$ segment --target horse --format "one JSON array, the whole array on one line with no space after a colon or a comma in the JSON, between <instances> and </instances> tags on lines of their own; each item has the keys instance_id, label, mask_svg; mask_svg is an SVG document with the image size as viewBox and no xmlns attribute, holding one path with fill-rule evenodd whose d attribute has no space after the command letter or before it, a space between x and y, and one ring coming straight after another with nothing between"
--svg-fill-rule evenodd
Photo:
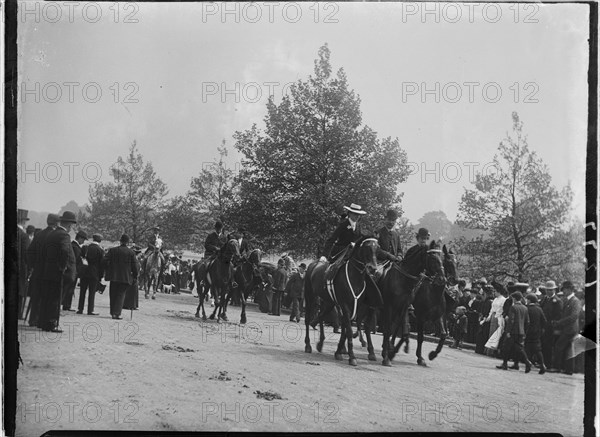
<instances>
[{"instance_id":1,"label":"horse","mask_svg":"<svg viewBox=\"0 0 600 437\"><path fill-rule=\"evenodd\" d=\"M362 313L361 305L367 300L374 306L381 304L381 297L374 283L368 284L367 271L373 272L376 267L376 256L378 245L377 239L370 237L361 237L354 245L351 250L348 259L342 263L335 276L330 281L333 287L328 287L326 283L326 271L329 264L319 260L310 264L305 275L305 324L306 328L305 345L305 352L312 353L310 342L309 331L311 326L320 325L320 338L316 349L321 352L325 337L323 322L323 317L336 306L341 307L342 330L337 350L334 355L337 360L341 360L346 339L349 358L349 365L357 366L357 361L353 351L351 322L356 318L358 312ZM311 322L309 317L312 313L317 296L321 298L322 305L318 316Z\"/></svg>"},{"instance_id":2,"label":"horse","mask_svg":"<svg viewBox=\"0 0 600 437\"><path fill-rule=\"evenodd\" d=\"M424 325L427 320L433 322L437 330L441 335L435 350L430 352L428 356L429 360L435 359L442 349L447 335L445 320L446 304L446 291L447 285L457 285L456 260L454 253L444 245L443 250L439 250L439 245L433 240L427 251L426 262L426 273L420 277L417 285L413 288L401 288L402 293L407 294L411 297L416 319L417 337L417 364L425 367L427 366L421 354L424 337ZM397 354L403 342L408 342L408 337L403 337L389 355L390 360ZM444 258L440 258L443 252ZM405 302L410 299L405 298Z\"/></svg>"},{"instance_id":3,"label":"horse","mask_svg":"<svg viewBox=\"0 0 600 437\"><path fill-rule=\"evenodd\" d=\"M228 299L228 291L233 276L234 266L237 265L241 258L239 250L239 245L238 241L234 239L230 239L221 249L215 259L207 267L206 281L215 299L215 307L213 312L208 318L212 320L217 314L217 319L228 321L226 314Z\"/></svg>"},{"instance_id":4,"label":"horse","mask_svg":"<svg viewBox=\"0 0 600 437\"><path fill-rule=\"evenodd\" d=\"M233 288L229 297L233 299L234 295L239 296L242 308L240 319L240 324L245 324L247 321L245 309L247 300L252 290L257 286L262 285L262 279L260 275L256 275L257 270L262 257L262 251L259 249L254 249L249 253L247 257L242 259L241 263L234 269L233 279L237 283L237 287Z\"/></svg>"},{"instance_id":5,"label":"horse","mask_svg":"<svg viewBox=\"0 0 600 437\"><path fill-rule=\"evenodd\" d=\"M207 267L210 262L203 261L205 262L198 262L192 269L194 273L194 278L196 285L199 301L196 312L195 317L200 317L200 310L202 310L202 319L207 321L207 318L204 307L204 302L206 298L207 293L211 291L206 279ZM213 298L215 297L211 294Z\"/></svg>"},{"instance_id":6,"label":"horse","mask_svg":"<svg viewBox=\"0 0 600 437\"><path fill-rule=\"evenodd\" d=\"M155 299L155 294L158 288L159 276L165 264L165 259L161 252L157 249L156 249L147 256L143 263L144 267L144 275L145 279L144 284L145 298L148 299L150 289L154 284L154 289L152 295L152 299Z\"/></svg>"}]
</instances>

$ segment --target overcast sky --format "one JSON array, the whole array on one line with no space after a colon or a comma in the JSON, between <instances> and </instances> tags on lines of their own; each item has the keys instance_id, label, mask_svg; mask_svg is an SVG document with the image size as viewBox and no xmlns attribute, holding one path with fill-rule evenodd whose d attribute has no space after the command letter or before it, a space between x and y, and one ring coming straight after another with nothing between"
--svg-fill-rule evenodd
<instances>
[{"instance_id":1,"label":"overcast sky","mask_svg":"<svg viewBox=\"0 0 600 437\"><path fill-rule=\"evenodd\" d=\"M573 4L465 5L365 3L276 4L226 5L230 12L224 15L222 4L107 3L66 7L66 3L28 4L19 17L19 65L21 88L19 124L19 158L26 171L20 173L19 208L54 212L71 199L81 204L88 202L88 181L108 179L108 168L136 140L143 157L150 161L173 195L184 194L204 163L216 158L218 145L226 139L232 167L240 157L234 152L232 135L257 123L262 128L266 100L271 89L279 102L285 84L311 75L319 47L328 42L334 69L345 68L350 87L361 96L363 120L383 137L397 137L416 173L397 188L404 193L404 215L415 223L426 211L443 210L454 221L463 189L469 186L469 169L480 170L493 156L512 124L511 111L518 111L531 146L547 164L558 188L570 183L576 195L574 213L583 219L585 204L585 158L587 127L588 6Z\"/></svg>"}]
</instances>

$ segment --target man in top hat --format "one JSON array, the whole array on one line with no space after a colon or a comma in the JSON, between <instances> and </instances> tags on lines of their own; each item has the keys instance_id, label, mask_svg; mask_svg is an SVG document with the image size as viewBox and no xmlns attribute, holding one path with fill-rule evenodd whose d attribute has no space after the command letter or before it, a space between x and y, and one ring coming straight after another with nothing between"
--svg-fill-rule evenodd
<instances>
[{"instance_id":1,"label":"man in top hat","mask_svg":"<svg viewBox=\"0 0 600 437\"><path fill-rule=\"evenodd\" d=\"M27 281L29 273L27 262L27 251L30 241L25 229L26 222L29 220L27 210L18 209L17 214L17 255L18 253L17 276L18 314L20 319L22 317L27 291Z\"/></svg>"},{"instance_id":2,"label":"man in top hat","mask_svg":"<svg viewBox=\"0 0 600 437\"><path fill-rule=\"evenodd\" d=\"M336 229L330 237L325 243L323 255L327 256L331 262L342 258L350 244L362 238L360 218L367 213L359 205L352 203L350 207L346 206L343 207L347 212L349 216L340 222Z\"/></svg>"},{"instance_id":3,"label":"man in top hat","mask_svg":"<svg viewBox=\"0 0 600 437\"><path fill-rule=\"evenodd\" d=\"M86 294L89 289L88 302L88 306L87 315L99 315L94 312L95 298L95 293L99 290L100 282L104 272L103 266L103 262L105 255L104 249L99 244L102 240L102 235L96 233L92 235L92 242L87 246L86 257L88 265L85 273L81 276L80 285L80 290L77 314L83 314Z\"/></svg>"},{"instance_id":4,"label":"man in top hat","mask_svg":"<svg viewBox=\"0 0 600 437\"><path fill-rule=\"evenodd\" d=\"M397 212L393 210L388 210L385 217L384 226L377 231L379 247L377 254L378 261L389 260L395 262L399 262L402 257L401 237L397 231L393 229L396 223L398 216Z\"/></svg>"},{"instance_id":5,"label":"man in top hat","mask_svg":"<svg viewBox=\"0 0 600 437\"><path fill-rule=\"evenodd\" d=\"M539 288L545 290L545 296L541 299L540 304L545 316L547 323L547 327L542 336L542 352L544 357L544 361L548 366L552 366L553 360L553 352L558 336L551 327L551 323L560 319L562 315L563 306L563 302L556 294L558 288L555 281L549 280Z\"/></svg>"},{"instance_id":6,"label":"man in top hat","mask_svg":"<svg viewBox=\"0 0 600 437\"><path fill-rule=\"evenodd\" d=\"M288 279L288 274L285 268L285 261L281 257L278 262L277 270L273 274L273 294L272 309L270 315L280 316L280 313L282 297L286 287Z\"/></svg>"},{"instance_id":7,"label":"man in top hat","mask_svg":"<svg viewBox=\"0 0 600 437\"><path fill-rule=\"evenodd\" d=\"M77 223L75 213L66 210L59 219L59 224L55 230L48 235L42 248L42 255L44 260L43 273L44 287L38 324L42 330L54 332L63 332L59 327L60 309L62 298L63 287L76 280L76 260L69 234L71 227Z\"/></svg>"},{"instance_id":8,"label":"man in top hat","mask_svg":"<svg viewBox=\"0 0 600 437\"><path fill-rule=\"evenodd\" d=\"M38 326L38 318L40 311L40 306L43 289L43 275L44 259L42 255L42 249L45 241L49 234L55 230L59 221L59 214L48 214L47 219L47 227L36 234L28 248L27 253L27 259L28 265L32 270L29 288L30 301L29 306L30 310L29 317L29 326Z\"/></svg>"},{"instance_id":9,"label":"man in top hat","mask_svg":"<svg viewBox=\"0 0 600 437\"><path fill-rule=\"evenodd\" d=\"M571 281L564 281L561 288L565 295L565 299L561 317L559 320L551 322L552 328L560 334L554 347L553 356L552 369L548 369L548 372L557 373L562 369L564 374L573 375L573 358L569 358L569 353L572 348L574 339L580 330L579 325L579 319L582 306L581 301L574 295L575 289Z\"/></svg>"},{"instance_id":10,"label":"man in top hat","mask_svg":"<svg viewBox=\"0 0 600 437\"><path fill-rule=\"evenodd\" d=\"M129 235L123 234L120 239L120 246L109 249L105 257L106 270L106 278L110 283L110 311L112 318L118 320L122 319L121 314L126 292L129 286L131 286L137 278L140 267L135 252L128 247L130 240Z\"/></svg>"},{"instance_id":11,"label":"man in top hat","mask_svg":"<svg viewBox=\"0 0 600 437\"><path fill-rule=\"evenodd\" d=\"M74 240L71 242L76 262L76 267L77 277L72 283L66 284L63 291L62 306L64 311L76 311L71 309L72 301L77 281L77 278L82 278L85 274L86 266L84 263L86 247L82 245L88 238L87 234L84 230L79 230L76 235ZM85 263L87 263L86 259Z\"/></svg>"}]
</instances>

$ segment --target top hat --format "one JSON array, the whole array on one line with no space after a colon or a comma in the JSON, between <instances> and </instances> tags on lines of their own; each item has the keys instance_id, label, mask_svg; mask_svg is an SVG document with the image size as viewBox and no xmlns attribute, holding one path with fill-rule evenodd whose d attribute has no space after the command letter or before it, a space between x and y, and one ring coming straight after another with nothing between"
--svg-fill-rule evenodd
<instances>
[{"instance_id":1,"label":"top hat","mask_svg":"<svg viewBox=\"0 0 600 437\"><path fill-rule=\"evenodd\" d=\"M59 221L61 222L68 223L77 223L76 217L74 213L70 211L65 211L62 216L59 217Z\"/></svg>"},{"instance_id":2,"label":"top hat","mask_svg":"<svg viewBox=\"0 0 600 437\"><path fill-rule=\"evenodd\" d=\"M18 222L30 220L28 216L28 211L23 209L18 209L17 214L17 220Z\"/></svg>"},{"instance_id":3,"label":"top hat","mask_svg":"<svg viewBox=\"0 0 600 437\"><path fill-rule=\"evenodd\" d=\"M362 210L362 208L360 205L353 203L349 206L351 207L343 206L343 208L349 212L355 213L361 215L367 214L366 213L366 211Z\"/></svg>"},{"instance_id":4,"label":"top hat","mask_svg":"<svg viewBox=\"0 0 600 437\"><path fill-rule=\"evenodd\" d=\"M386 220L393 221L395 222L397 220L398 216L397 212L394 210L391 209L386 212Z\"/></svg>"},{"instance_id":5,"label":"top hat","mask_svg":"<svg viewBox=\"0 0 600 437\"><path fill-rule=\"evenodd\" d=\"M75 238L84 238L82 239L87 240L88 238L88 236L86 232L82 230L79 230L76 234Z\"/></svg>"},{"instance_id":6,"label":"top hat","mask_svg":"<svg viewBox=\"0 0 600 437\"><path fill-rule=\"evenodd\" d=\"M425 237L430 237L430 235L429 231L425 228L421 228L418 230L417 237L417 238L422 237L427 238Z\"/></svg>"}]
</instances>

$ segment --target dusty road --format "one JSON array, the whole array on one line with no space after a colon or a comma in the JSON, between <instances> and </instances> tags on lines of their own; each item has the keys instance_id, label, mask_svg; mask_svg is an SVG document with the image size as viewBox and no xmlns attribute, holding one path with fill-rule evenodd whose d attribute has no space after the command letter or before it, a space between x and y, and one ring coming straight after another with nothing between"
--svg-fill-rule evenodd
<instances>
[{"instance_id":1,"label":"dusty road","mask_svg":"<svg viewBox=\"0 0 600 437\"><path fill-rule=\"evenodd\" d=\"M21 352L24 363L18 371L17 435L31 437L52 429L136 430L291 431L420 431L557 432L567 435L583 435L583 375L572 376L495 370L496 361L473 353L446 348L427 368L417 366L412 342L409 355L401 353L390 368L382 367L380 357L381 336L374 337L378 362L368 362L366 350L354 341L359 367L352 368L345 361L335 361L333 355L338 338L329 328L323 354L316 352L313 334L313 354L304 353L304 326L288 322L288 316L275 317L260 313L255 306L249 306L247 326L239 326L239 307L229 308L230 323L202 322L194 317L197 299L189 295L157 295L157 301L140 299L140 311L126 312L122 321L112 320L108 314L108 295L97 297L97 317L66 312L61 318L62 334L43 333L24 326L20 328ZM424 356L433 348L433 344L425 343Z\"/></svg>"}]
</instances>

